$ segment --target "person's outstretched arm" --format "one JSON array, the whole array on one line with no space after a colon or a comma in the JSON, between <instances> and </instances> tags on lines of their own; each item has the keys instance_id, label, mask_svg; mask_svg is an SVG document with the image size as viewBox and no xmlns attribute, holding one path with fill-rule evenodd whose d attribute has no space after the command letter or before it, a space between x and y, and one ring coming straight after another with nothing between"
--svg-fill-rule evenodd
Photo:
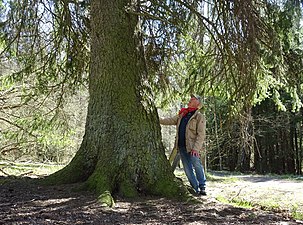
<instances>
[{"instance_id":1,"label":"person's outstretched arm","mask_svg":"<svg viewBox=\"0 0 303 225\"><path fill-rule=\"evenodd\" d=\"M159 118L160 124L165 125L177 125L177 120L178 122L179 115L175 115L177 116L166 118Z\"/></svg>"}]
</instances>

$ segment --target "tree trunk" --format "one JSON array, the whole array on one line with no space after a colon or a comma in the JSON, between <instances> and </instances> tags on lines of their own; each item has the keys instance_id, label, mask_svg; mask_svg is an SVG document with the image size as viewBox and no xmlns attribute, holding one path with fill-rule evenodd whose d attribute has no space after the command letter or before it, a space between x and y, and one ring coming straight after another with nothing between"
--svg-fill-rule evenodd
<instances>
[{"instance_id":1,"label":"tree trunk","mask_svg":"<svg viewBox=\"0 0 303 225\"><path fill-rule=\"evenodd\" d=\"M302 126L299 126L299 152L298 157L299 161L298 159L297 169L297 173L298 175L302 175L302 168L303 170L302 165L303 160L302 157L303 156L302 152L303 154L302 143L303 145L302 140ZM302 109L301 110L302 112ZM301 122L302 124L302 121Z\"/></svg>"},{"instance_id":2,"label":"tree trunk","mask_svg":"<svg viewBox=\"0 0 303 225\"><path fill-rule=\"evenodd\" d=\"M237 168L238 170L242 172L249 171L250 169L250 165L251 155L253 151L253 140L252 131L253 129L252 122L251 107L248 107L244 112L243 117L242 115L239 121L240 123L240 132L241 142L238 155Z\"/></svg>"},{"instance_id":3,"label":"tree trunk","mask_svg":"<svg viewBox=\"0 0 303 225\"><path fill-rule=\"evenodd\" d=\"M126 6L135 2L130 0L117 0L113 1L97 0L91 0L91 63L89 81L89 91L90 97L84 137L82 144L75 157L67 167L50 177L57 182L63 182L67 183L83 181L92 189L102 196L107 193L118 193L122 196L129 197L135 197L140 193L165 196L175 198L187 193L182 185L177 182L166 157L161 139L161 135L157 112L153 104L150 100L150 91L142 84L145 73L144 58L141 50L138 29L138 16L126 12Z\"/></svg>"}]
</instances>

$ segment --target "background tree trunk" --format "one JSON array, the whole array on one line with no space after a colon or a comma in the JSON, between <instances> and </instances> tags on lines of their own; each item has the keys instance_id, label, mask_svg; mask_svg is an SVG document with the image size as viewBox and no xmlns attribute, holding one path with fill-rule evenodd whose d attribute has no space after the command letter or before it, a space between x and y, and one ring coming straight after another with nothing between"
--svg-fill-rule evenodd
<instances>
[{"instance_id":1,"label":"background tree trunk","mask_svg":"<svg viewBox=\"0 0 303 225\"><path fill-rule=\"evenodd\" d=\"M89 90L90 97L84 138L81 147L72 161L68 166L53 176L56 181L71 182L87 181L86 183L90 189L96 190L99 195L107 192L119 194L128 197L134 197L139 193L177 197L186 192L182 185L176 185L176 180L166 157L161 139L161 135L157 112L153 104L150 100L150 91L142 84L145 73L143 55L140 51L140 41L138 31L138 16L126 12L126 6L135 1L125 0L106 1L102 0L91 0L91 63L89 81L90 81Z\"/></svg>"}]
</instances>

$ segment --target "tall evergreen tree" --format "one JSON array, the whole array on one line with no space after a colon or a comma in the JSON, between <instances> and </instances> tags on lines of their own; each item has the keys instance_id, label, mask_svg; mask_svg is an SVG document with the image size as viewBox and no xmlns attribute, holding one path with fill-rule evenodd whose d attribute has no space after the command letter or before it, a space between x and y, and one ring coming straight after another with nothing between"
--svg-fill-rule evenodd
<instances>
[{"instance_id":1,"label":"tall evergreen tree","mask_svg":"<svg viewBox=\"0 0 303 225\"><path fill-rule=\"evenodd\" d=\"M137 15L126 12L125 8L132 5L133 1L127 0L107 1L91 0L91 59L89 79L89 91L90 95L85 133L81 147L74 158L68 166L50 177L56 182L73 182L86 181L89 187L95 190L100 194L117 192L123 196L134 197L141 193L169 196L177 196L181 193L186 193L177 183L164 153L164 149L161 139L160 127L156 109L150 99L150 91L144 83L146 72L139 31L140 22Z\"/></svg>"}]
</instances>

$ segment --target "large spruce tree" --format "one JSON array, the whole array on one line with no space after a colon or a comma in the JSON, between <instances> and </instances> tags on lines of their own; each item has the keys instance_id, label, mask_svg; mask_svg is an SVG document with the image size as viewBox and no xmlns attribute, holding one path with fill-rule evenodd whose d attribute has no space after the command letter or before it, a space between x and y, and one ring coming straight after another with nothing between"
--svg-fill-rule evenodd
<instances>
[{"instance_id":1,"label":"large spruce tree","mask_svg":"<svg viewBox=\"0 0 303 225\"><path fill-rule=\"evenodd\" d=\"M144 64L144 56L141 52L138 15L126 12L126 8L134 1L126 0L105 1L99 0L91 0L91 60L89 78L89 103L84 136L82 144L76 155L68 166L50 177L51 181L65 183L85 181L89 188L96 190L98 194L118 193L123 196L132 197L141 193L168 196L177 196L184 191L181 186L176 184L175 178L166 157L161 139L161 135L157 112L150 98L150 92L144 83L146 72Z\"/></svg>"}]
</instances>

